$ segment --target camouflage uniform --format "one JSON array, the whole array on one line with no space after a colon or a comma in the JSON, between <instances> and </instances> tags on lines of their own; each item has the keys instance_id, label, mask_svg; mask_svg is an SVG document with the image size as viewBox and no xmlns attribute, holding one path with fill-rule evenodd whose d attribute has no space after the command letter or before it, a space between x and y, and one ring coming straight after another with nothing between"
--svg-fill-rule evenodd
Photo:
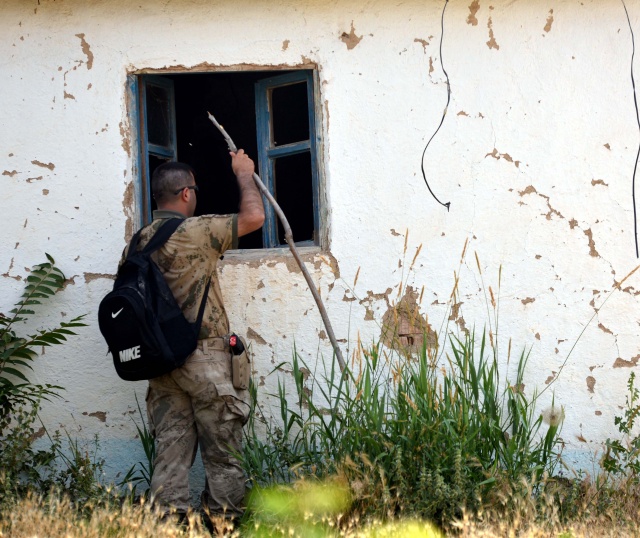
<instances>
[{"instance_id":1,"label":"camouflage uniform","mask_svg":"<svg viewBox=\"0 0 640 538\"><path fill-rule=\"evenodd\" d=\"M149 421L156 438L157 448L151 491L156 503L163 507L186 511L189 507L188 473L200 445L208 487L202 497L210 512L240 515L245 489L245 477L237 459L231 453L241 451L242 426L249 416L248 391L234 389L231 379L231 354L221 337L229 333L229 323L223 304L217 273L217 262L226 249L237 247L237 215L207 215L185 219L166 243L153 256L188 320L194 322L207 281L211 279L198 346L183 366L164 376L150 380L147 399ZM142 247L149 240L165 219L184 216L171 211L154 211L154 222L144 230L141 237Z\"/></svg>"}]
</instances>

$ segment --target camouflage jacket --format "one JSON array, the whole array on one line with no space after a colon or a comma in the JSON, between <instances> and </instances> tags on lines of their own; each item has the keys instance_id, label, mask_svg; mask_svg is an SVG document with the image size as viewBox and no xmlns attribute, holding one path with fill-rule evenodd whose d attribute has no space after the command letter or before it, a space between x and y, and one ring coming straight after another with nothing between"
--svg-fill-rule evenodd
<instances>
[{"instance_id":1,"label":"camouflage jacket","mask_svg":"<svg viewBox=\"0 0 640 538\"><path fill-rule=\"evenodd\" d=\"M159 267L183 312L186 318L191 322L195 321L207 281L212 277L200 332L199 339L222 336L229 332L229 322L223 303L217 271L217 262L228 248L237 248L237 214L230 215L208 215L186 218L169 239L152 257ZM168 218L185 218L181 214L172 211L156 210L153 215L154 221L142 230L139 247L143 248L161 225ZM126 247L120 263L124 261L128 247Z\"/></svg>"}]
</instances>

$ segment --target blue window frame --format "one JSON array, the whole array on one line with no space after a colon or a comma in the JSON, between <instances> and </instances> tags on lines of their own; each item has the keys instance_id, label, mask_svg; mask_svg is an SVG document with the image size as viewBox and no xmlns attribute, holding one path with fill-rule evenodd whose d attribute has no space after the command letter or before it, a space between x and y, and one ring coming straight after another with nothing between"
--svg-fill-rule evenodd
<instances>
[{"instance_id":1,"label":"blue window frame","mask_svg":"<svg viewBox=\"0 0 640 538\"><path fill-rule=\"evenodd\" d=\"M175 94L173 81L166 77L155 75L143 75L138 78L137 84L139 121L141 134L140 141L139 171L141 207L141 224L148 224L151 220L152 210L154 206L150 186L151 171L161 162L177 160L177 144L175 110Z\"/></svg>"},{"instance_id":2,"label":"blue window frame","mask_svg":"<svg viewBox=\"0 0 640 538\"><path fill-rule=\"evenodd\" d=\"M273 72L170 73L158 75L130 75L129 80L130 98L137 104L132 111L132 125L135 137L139 140L133 160L139 180L136 190L140 226L150 222L152 211L155 207L150 191L151 175L156 166L166 161L180 160L194 166L201 190L196 214L237 212L237 184L230 169L222 138L205 117L209 108L227 128L239 146L244 148L257 163L257 170L267 187L278 201L290 223L294 239L298 245L319 245L321 236L319 167L318 150L320 140L316 125L316 72L312 70L293 70L273 76ZM262 231L240 240L240 248L275 248L285 245L282 227L269 203L265 200L266 219Z\"/></svg>"},{"instance_id":3,"label":"blue window frame","mask_svg":"<svg viewBox=\"0 0 640 538\"><path fill-rule=\"evenodd\" d=\"M295 242L302 244L317 244L320 227L317 152L318 141L316 128L313 71L300 71L256 81L256 117L260 176L280 205L281 197L294 203L303 203L297 196L310 196L309 211L299 223L303 229L302 240L298 241L294 224L290 222ZM265 223L263 227L263 237L264 247L275 247L285 244L283 232L272 207L265 201ZM301 172L300 177L283 177ZM283 207L286 217L288 211ZM279 181L281 175L284 181ZM290 105L297 102L297 106Z\"/></svg>"}]
</instances>

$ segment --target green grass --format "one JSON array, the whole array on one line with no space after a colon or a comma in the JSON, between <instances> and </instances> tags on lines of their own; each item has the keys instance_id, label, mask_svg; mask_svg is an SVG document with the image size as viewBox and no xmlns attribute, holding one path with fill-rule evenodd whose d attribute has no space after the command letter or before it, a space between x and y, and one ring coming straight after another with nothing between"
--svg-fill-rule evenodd
<instances>
[{"instance_id":1,"label":"green grass","mask_svg":"<svg viewBox=\"0 0 640 538\"><path fill-rule=\"evenodd\" d=\"M444 525L466 511L476 512L499 491L518 484L523 477L537 489L545 478L553 475L560 458L559 424L546 425L536 407L537 393L528 396L522 388L528 353L524 351L518 356L516 372L512 380L501 378L497 357L482 333L478 339L472 332L462 338L450 337L448 353L438 362L438 349L424 348L414 357L375 345L360 349L350 368L341 373L334 362L319 376L305 374L312 369L295 353L290 366L293 394L287 397L286 373L278 378L278 420L268 420L258 401L256 387L252 389L255 412L247 430L243 461L253 485L264 486L305 478L341 477L348 484L353 501L351 512L373 517L417 516ZM258 423L262 419L267 438L258 434Z\"/></svg>"}]
</instances>

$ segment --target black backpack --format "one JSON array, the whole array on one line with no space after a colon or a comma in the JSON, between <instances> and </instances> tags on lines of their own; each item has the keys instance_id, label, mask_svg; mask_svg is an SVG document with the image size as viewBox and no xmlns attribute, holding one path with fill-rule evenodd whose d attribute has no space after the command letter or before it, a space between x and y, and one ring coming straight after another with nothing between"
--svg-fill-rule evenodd
<instances>
[{"instance_id":1,"label":"black backpack","mask_svg":"<svg viewBox=\"0 0 640 538\"><path fill-rule=\"evenodd\" d=\"M172 217L165 222L142 250L137 251L140 231L132 238L126 259L119 269L113 289L101 301L98 314L99 326L111 352L116 371L123 380L135 381L154 378L165 374L184 364L187 358L196 348L209 288L210 280L207 284L195 323L190 323L183 314L161 272L150 256L163 245L184 220Z\"/></svg>"}]
</instances>

